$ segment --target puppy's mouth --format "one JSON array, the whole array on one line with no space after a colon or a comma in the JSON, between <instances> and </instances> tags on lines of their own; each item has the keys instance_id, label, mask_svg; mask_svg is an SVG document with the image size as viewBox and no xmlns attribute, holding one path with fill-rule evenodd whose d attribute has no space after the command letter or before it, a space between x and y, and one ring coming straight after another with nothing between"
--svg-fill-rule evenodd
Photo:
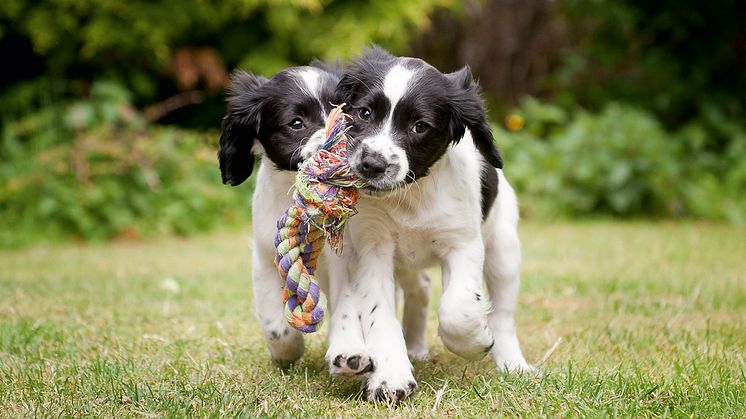
<instances>
[{"instance_id":1,"label":"puppy's mouth","mask_svg":"<svg viewBox=\"0 0 746 419\"><path fill-rule=\"evenodd\" d=\"M390 194L391 190L390 189L386 190L379 189L375 187L369 185L359 189L362 193L364 195L372 197L384 197Z\"/></svg>"},{"instance_id":2,"label":"puppy's mouth","mask_svg":"<svg viewBox=\"0 0 746 419\"><path fill-rule=\"evenodd\" d=\"M405 185L405 182L393 182L395 183L384 181L372 181L368 180L367 185L359 189L364 195L374 197L385 197L391 194L400 188L400 187Z\"/></svg>"}]
</instances>

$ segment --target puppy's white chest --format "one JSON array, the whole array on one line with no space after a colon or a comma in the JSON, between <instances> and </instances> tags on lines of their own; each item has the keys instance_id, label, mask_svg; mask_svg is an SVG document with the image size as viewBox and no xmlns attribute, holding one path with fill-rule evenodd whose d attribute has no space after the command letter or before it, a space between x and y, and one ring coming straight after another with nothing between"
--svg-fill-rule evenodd
<instances>
[{"instance_id":1,"label":"puppy's white chest","mask_svg":"<svg viewBox=\"0 0 746 419\"><path fill-rule=\"evenodd\" d=\"M396 265L405 268L420 269L432 265L437 261L437 253L436 248L438 241L433 238L432 232L426 231L408 230L404 229L395 234L396 246Z\"/></svg>"}]
</instances>

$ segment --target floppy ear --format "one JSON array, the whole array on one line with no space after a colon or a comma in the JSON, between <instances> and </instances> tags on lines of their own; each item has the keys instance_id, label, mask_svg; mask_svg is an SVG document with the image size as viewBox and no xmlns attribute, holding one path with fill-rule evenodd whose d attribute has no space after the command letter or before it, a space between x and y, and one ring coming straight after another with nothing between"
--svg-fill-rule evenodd
<instances>
[{"instance_id":1,"label":"floppy ear","mask_svg":"<svg viewBox=\"0 0 746 419\"><path fill-rule=\"evenodd\" d=\"M494 144L493 136L487 120L485 107L480 95L480 86L473 79L469 66L465 66L460 70L446 75L452 84L455 93L451 96L452 106L452 114L449 129L452 140L457 143L463 136L467 127L470 131L475 145L488 163L497 168L503 168L503 162L499 151Z\"/></svg>"},{"instance_id":2,"label":"floppy ear","mask_svg":"<svg viewBox=\"0 0 746 419\"><path fill-rule=\"evenodd\" d=\"M263 98L257 91L269 80L237 69L232 73L228 88L228 110L222 122L220 144L218 155L222 179L223 183L235 186L239 185L251 175L255 159L251 150L259 128L261 111L263 104Z\"/></svg>"}]
</instances>

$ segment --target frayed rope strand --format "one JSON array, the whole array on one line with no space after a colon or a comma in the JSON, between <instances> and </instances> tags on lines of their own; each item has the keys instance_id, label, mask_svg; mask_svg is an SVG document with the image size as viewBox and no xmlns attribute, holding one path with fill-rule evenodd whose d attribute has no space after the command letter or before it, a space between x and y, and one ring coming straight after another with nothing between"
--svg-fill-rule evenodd
<instances>
[{"instance_id":1,"label":"frayed rope strand","mask_svg":"<svg viewBox=\"0 0 746 419\"><path fill-rule=\"evenodd\" d=\"M341 253L343 244L343 231L346 221L356 213L355 206L358 196L357 188L365 186L365 182L351 172L347 158L347 115L342 112L343 103L333 109L326 122L325 141L320 150L302 164L296 177L293 203L277 222L276 248L275 263L281 278L286 282L282 298L285 304L285 316L289 324L304 333L310 333L318 330L324 317L327 301L314 275L317 259L326 240L335 252Z\"/></svg>"}]
</instances>

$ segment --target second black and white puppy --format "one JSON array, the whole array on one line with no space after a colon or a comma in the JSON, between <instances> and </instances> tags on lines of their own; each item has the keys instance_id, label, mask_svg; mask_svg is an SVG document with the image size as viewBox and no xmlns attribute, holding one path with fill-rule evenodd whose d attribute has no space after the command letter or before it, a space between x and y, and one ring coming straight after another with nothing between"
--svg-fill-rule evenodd
<instances>
[{"instance_id":1,"label":"second black and white puppy","mask_svg":"<svg viewBox=\"0 0 746 419\"><path fill-rule=\"evenodd\" d=\"M334 69L319 63L308 66L289 68L268 79L241 71L234 72L230 80L227 115L223 119L219 153L219 161L223 182L234 186L243 183L252 173L256 154L261 158L253 199L252 281L255 313L264 334L272 359L284 366L300 358L304 350L303 334L290 327L285 319L281 296L283 284L274 265L274 239L276 232L276 221L292 202L289 192L294 181L298 165L320 147L324 139L324 125L340 75ZM327 277L334 274L334 266L326 268L327 257L320 262L316 273L325 289Z\"/></svg>"},{"instance_id":2,"label":"second black and white puppy","mask_svg":"<svg viewBox=\"0 0 746 419\"><path fill-rule=\"evenodd\" d=\"M359 327L332 320L330 336L346 336L340 342L362 342L375 366L364 385L367 399L397 401L407 397L416 386L408 355L426 355L423 328L427 313L420 270L437 263L442 267L443 292L438 310L440 336L447 349L468 359L478 359L490 352L499 369L529 371L533 368L525 361L517 338L513 315L519 290L520 246L517 230L518 212L516 196L502 173L502 159L493 142L479 90L468 68L446 75L420 59L395 57L380 48L371 49L350 66L337 87L338 101L347 103L346 112L354 118L349 134L351 169L367 181L366 196L359 200L358 215L349 221L346 239L353 252L344 303L333 314L335 319L357 319ZM405 307L425 303L420 322L404 319L404 331L396 318L395 278L404 289ZM340 343L335 347L349 357L352 353Z\"/></svg>"}]
</instances>

